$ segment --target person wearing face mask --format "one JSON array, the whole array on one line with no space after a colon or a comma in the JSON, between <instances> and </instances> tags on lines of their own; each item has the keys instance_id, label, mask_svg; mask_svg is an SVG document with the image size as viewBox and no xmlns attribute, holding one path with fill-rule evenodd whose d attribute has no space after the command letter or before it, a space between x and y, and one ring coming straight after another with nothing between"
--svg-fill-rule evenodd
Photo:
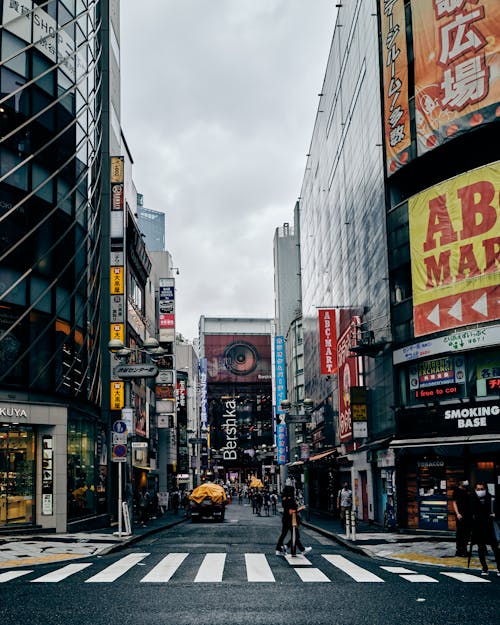
<instances>
[{"instance_id":1,"label":"person wearing face mask","mask_svg":"<svg viewBox=\"0 0 500 625\"><path fill-rule=\"evenodd\" d=\"M476 544L478 548L478 555L482 568L482 576L488 576L488 568L486 560L487 549L487 545L490 545L494 554L497 567L497 574L500 578L500 551L493 524L495 520L495 504L493 499L487 491L485 482L477 482L472 500L472 544Z\"/></svg>"}]
</instances>

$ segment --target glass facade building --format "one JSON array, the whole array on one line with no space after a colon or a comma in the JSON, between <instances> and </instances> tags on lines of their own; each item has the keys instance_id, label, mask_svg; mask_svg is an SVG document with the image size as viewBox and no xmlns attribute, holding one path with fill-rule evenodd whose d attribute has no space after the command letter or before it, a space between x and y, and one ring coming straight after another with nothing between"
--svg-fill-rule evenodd
<instances>
[{"instance_id":1,"label":"glass facade building","mask_svg":"<svg viewBox=\"0 0 500 625\"><path fill-rule=\"evenodd\" d=\"M102 432L98 416L102 397L100 348L101 322L101 168L102 126L100 2L91 0L1 1L0 121L1 127L0 157L0 406L6 416L1 435L6 447L0 477L0 497L8 508L19 494L33 498L33 506L0 519L0 523L35 523L60 529L68 518L97 513L97 497L78 498L78 506L71 503L79 489L104 492L105 484L99 484L97 448ZM31 493L25 478L21 489L19 476L30 464ZM8 452L9 440L29 441L15 452ZM51 418L51 410L64 405L64 417Z\"/></svg>"}]
</instances>

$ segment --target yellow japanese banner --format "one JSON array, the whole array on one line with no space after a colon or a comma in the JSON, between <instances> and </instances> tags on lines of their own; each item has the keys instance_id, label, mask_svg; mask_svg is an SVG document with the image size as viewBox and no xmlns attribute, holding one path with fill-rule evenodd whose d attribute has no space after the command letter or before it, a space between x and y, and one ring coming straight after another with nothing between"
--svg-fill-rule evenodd
<instances>
[{"instance_id":1,"label":"yellow japanese banner","mask_svg":"<svg viewBox=\"0 0 500 625\"><path fill-rule=\"evenodd\" d=\"M110 270L110 294L114 295L124 294L124 267L120 266L112 266Z\"/></svg>"},{"instance_id":2,"label":"yellow japanese banner","mask_svg":"<svg viewBox=\"0 0 500 625\"><path fill-rule=\"evenodd\" d=\"M110 385L110 410L121 410L124 406L124 381L113 381Z\"/></svg>"}]
</instances>

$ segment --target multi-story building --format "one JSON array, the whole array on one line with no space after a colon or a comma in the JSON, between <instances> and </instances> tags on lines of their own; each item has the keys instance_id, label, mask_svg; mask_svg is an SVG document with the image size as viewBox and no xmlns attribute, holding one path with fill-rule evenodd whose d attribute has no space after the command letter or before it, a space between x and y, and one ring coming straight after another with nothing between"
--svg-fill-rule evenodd
<instances>
[{"instance_id":1,"label":"multi-story building","mask_svg":"<svg viewBox=\"0 0 500 625\"><path fill-rule=\"evenodd\" d=\"M275 483L273 439L272 385L271 376L271 319L244 318L210 318L201 316L199 330L201 362L206 364L206 389L207 415L201 419L207 422L208 435L207 440L210 458L205 476L240 483L247 481L252 474L271 483Z\"/></svg>"},{"instance_id":2,"label":"multi-story building","mask_svg":"<svg viewBox=\"0 0 500 625\"><path fill-rule=\"evenodd\" d=\"M311 469L310 504L334 510L336 491L345 479L352 485L358 517L367 520L383 520L388 489L387 478L395 465L387 466L387 453L379 463L378 452L388 449L388 437L394 432L394 422L391 357L387 347L390 340L389 291L385 221L385 203L378 53L377 2L357 1L342 4L339 8L299 199L303 318L305 395L315 401L312 417L314 429ZM361 340L372 345L370 350L350 352ZM330 333L324 342L324 328Z\"/></svg>"},{"instance_id":3,"label":"multi-story building","mask_svg":"<svg viewBox=\"0 0 500 625\"><path fill-rule=\"evenodd\" d=\"M70 521L107 512L107 423L101 419L100 406L108 390L103 391L101 345L109 340L101 313L104 294L102 257L107 253L102 237L103 216L106 212L101 163L102 154L110 149L111 133L106 130L110 113L109 88L116 79L118 59L110 70L119 39L117 20L110 17L110 2L87 1L11 2L1 2L0 117L1 130L0 155L0 406L0 525L31 524L64 531Z\"/></svg>"},{"instance_id":4,"label":"multi-story building","mask_svg":"<svg viewBox=\"0 0 500 625\"><path fill-rule=\"evenodd\" d=\"M152 252L160 252L166 250L165 231L165 213L146 208L143 206L143 196L139 193L138 198L137 214L139 226L145 237L145 241L147 249Z\"/></svg>"}]
</instances>

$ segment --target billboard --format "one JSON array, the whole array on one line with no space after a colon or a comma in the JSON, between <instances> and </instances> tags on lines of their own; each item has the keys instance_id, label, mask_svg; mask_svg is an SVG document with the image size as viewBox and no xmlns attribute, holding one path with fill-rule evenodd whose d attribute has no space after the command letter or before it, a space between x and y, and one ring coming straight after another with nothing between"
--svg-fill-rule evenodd
<instances>
[{"instance_id":1,"label":"billboard","mask_svg":"<svg viewBox=\"0 0 500 625\"><path fill-rule=\"evenodd\" d=\"M165 342L175 342L175 280L172 278L164 278L159 280L159 337L160 343Z\"/></svg>"},{"instance_id":2,"label":"billboard","mask_svg":"<svg viewBox=\"0 0 500 625\"><path fill-rule=\"evenodd\" d=\"M455 0L446 2L434 0L411 0L415 73L415 109L417 136L417 152L420 156L460 134L489 122L498 121L500 96L500 2L496 0Z\"/></svg>"},{"instance_id":3,"label":"billboard","mask_svg":"<svg viewBox=\"0 0 500 625\"><path fill-rule=\"evenodd\" d=\"M387 174L390 175L409 161L409 148L411 143L408 89L408 58L406 40L406 32L404 0L380 0L382 55L383 97L384 113L384 129L387 163Z\"/></svg>"},{"instance_id":4,"label":"billboard","mask_svg":"<svg viewBox=\"0 0 500 625\"><path fill-rule=\"evenodd\" d=\"M358 387L358 358L353 355L350 350L352 341L352 330L351 326L339 337L337 348L338 369L339 419L339 439L341 443L349 442L353 437L353 425L351 401L351 387ZM352 321L354 325L359 326L361 322L360 317L354 317Z\"/></svg>"},{"instance_id":5,"label":"billboard","mask_svg":"<svg viewBox=\"0 0 500 625\"><path fill-rule=\"evenodd\" d=\"M500 289L498 275L500 259L500 223L498 218L500 209L500 161L445 181L425 190L409 199L408 206L413 300L414 334L418 336L466 325L500 319Z\"/></svg>"},{"instance_id":6,"label":"billboard","mask_svg":"<svg viewBox=\"0 0 500 625\"><path fill-rule=\"evenodd\" d=\"M285 346L285 338L282 336L275 336L275 385L276 407L276 414L283 414L284 412L281 408L281 402L287 399L286 361Z\"/></svg>"},{"instance_id":7,"label":"billboard","mask_svg":"<svg viewBox=\"0 0 500 625\"><path fill-rule=\"evenodd\" d=\"M337 373L337 359L336 320L336 313L335 309L318 309L319 331L320 374L331 375Z\"/></svg>"},{"instance_id":8,"label":"billboard","mask_svg":"<svg viewBox=\"0 0 500 625\"><path fill-rule=\"evenodd\" d=\"M205 334L205 356L207 360L207 372L208 382L228 382L232 383L239 382L251 383L260 382L271 382L271 335L223 334Z\"/></svg>"}]
</instances>

